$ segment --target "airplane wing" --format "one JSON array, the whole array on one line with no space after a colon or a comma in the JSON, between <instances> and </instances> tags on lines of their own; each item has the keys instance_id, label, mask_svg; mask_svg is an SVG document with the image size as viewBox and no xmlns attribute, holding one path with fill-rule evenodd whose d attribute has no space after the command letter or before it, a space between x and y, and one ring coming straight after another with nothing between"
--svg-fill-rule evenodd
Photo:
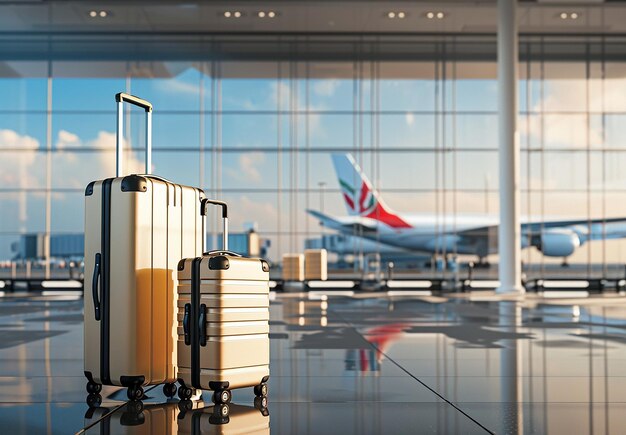
<instances>
[{"instance_id":1,"label":"airplane wing","mask_svg":"<svg viewBox=\"0 0 626 435\"><path fill-rule=\"evenodd\" d=\"M626 223L626 218L609 218L605 219L548 221L546 222L527 222L521 224L521 231L523 238L523 247L532 246L540 247L542 243L542 231L562 229L576 234L579 240L578 243L582 244L590 240L596 240L604 238L617 238L626 236L626 229L622 228L615 228L610 231L610 234L604 234L601 225L606 224L613 224ZM459 231L455 234L459 237L459 245L463 245L475 251L481 256L497 252L497 237L498 225L490 225L488 226L476 227ZM590 224L593 228L588 228Z\"/></svg>"},{"instance_id":2,"label":"airplane wing","mask_svg":"<svg viewBox=\"0 0 626 435\"><path fill-rule=\"evenodd\" d=\"M320 221L324 226L344 233L353 234L374 234L377 230L376 225L356 217L346 222L342 222L334 218L317 211L308 209L307 212L308 213Z\"/></svg>"},{"instance_id":3,"label":"airplane wing","mask_svg":"<svg viewBox=\"0 0 626 435\"><path fill-rule=\"evenodd\" d=\"M532 222L522 223L521 226L522 233L526 235L531 234L540 234L541 231L547 229L571 227L580 226L585 227L589 225L620 223L626 223L626 218L607 218L607 219L571 220ZM465 230L458 231L457 234L461 236L465 236L474 237L482 235L483 236L493 231L497 231L498 225L492 225L486 226L472 228Z\"/></svg>"}]
</instances>

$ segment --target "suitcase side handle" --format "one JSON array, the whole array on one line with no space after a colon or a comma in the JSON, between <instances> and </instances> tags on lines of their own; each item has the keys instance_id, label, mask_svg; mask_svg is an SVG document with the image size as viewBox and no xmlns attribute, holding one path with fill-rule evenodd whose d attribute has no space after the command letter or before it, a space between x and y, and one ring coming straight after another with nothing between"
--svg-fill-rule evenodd
<instances>
[{"instance_id":1,"label":"suitcase side handle","mask_svg":"<svg viewBox=\"0 0 626 435\"><path fill-rule=\"evenodd\" d=\"M190 303L186 303L184 307L183 327L184 333L184 341L185 345L189 345L191 344L190 335L190 317L191 305Z\"/></svg>"},{"instance_id":2,"label":"suitcase side handle","mask_svg":"<svg viewBox=\"0 0 626 435\"><path fill-rule=\"evenodd\" d=\"M207 205L210 204L219 206L222 208L223 228L223 241L222 250L227 252L228 248L228 208L227 203L223 202L224 201L212 200L207 198L203 198L201 204L201 215L206 217L207 213Z\"/></svg>"},{"instance_id":3,"label":"suitcase side handle","mask_svg":"<svg viewBox=\"0 0 626 435\"><path fill-rule=\"evenodd\" d=\"M201 303L198 323L199 331L199 336L200 346L206 346L207 342L206 327L206 305Z\"/></svg>"},{"instance_id":4,"label":"suitcase side handle","mask_svg":"<svg viewBox=\"0 0 626 435\"><path fill-rule=\"evenodd\" d=\"M118 93L114 96L117 103L117 126L116 149L116 177L120 177L123 172L123 114L124 116L123 104L128 103L143 108L146 114L146 142L145 165L145 170L146 174L150 174L152 167L151 157L152 153L152 114L153 108L151 103L138 97L124 93Z\"/></svg>"},{"instance_id":5,"label":"suitcase side handle","mask_svg":"<svg viewBox=\"0 0 626 435\"><path fill-rule=\"evenodd\" d=\"M96 252L95 259L94 271L92 279L92 295L94 306L94 310L95 320L99 321L101 317L100 312L100 303L98 290L100 274L101 264L101 254Z\"/></svg>"}]
</instances>

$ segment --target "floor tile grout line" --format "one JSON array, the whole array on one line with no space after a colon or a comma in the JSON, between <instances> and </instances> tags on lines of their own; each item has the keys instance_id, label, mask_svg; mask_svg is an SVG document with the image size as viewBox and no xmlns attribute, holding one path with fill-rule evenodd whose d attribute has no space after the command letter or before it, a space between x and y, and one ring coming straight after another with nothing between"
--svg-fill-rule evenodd
<instances>
[{"instance_id":1,"label":"floor tile grout line","mask_svg":"<svg viewBox=\"0 0 626 435\"><path fill-rule=\"evenodd\" d=\"M120 404L113 409L109 412L105 414L91 424L83 428L79 431L74 434L76 435L80 435L86 433L86 431L97 425L99 423L106 418L110 416L128 403L129 403L129 400ZM145 393L149 392L158 386L159 385L155 385L148 388L150 389L145 390Z\"/></svg>"},{"instance_id":2,"label":"floor tile grout line","mask_svg":"<svg viewBox=\"0 0 626 435\"><path fill-rule=\"evenodd\" d=\"M495 433L482 424L459 407L422 381L398 363L382 350L365 338L352 323L346 320L341 314L334 310L332 311L347 325L353 329L369 345L375 350L379 352L387 358L391 362L408 375L430 391L477 425L491 435L495 435Z\"/></svg>"}]
</instances>

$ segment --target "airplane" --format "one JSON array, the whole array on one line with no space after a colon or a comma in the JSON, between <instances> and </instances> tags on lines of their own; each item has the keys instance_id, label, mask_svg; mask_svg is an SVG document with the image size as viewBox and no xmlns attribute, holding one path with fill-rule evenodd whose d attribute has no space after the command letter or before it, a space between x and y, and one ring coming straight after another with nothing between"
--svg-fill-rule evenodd
<instances>
[{"instance_id":1,"label":"airplane","mask_svg":"<svg viewBox=\"0 0 626 435\"><path fill-rule=\"evenodd\" d=\"M480 265L486 265L486 256L498 253L497 239L498 217L486 215L462 215L408 214L396 212L386 205L351 154L332 154L333 163L346 207L349 216L333 217L315 210L306 210L309 214L318 219L323 226L347 234L405 250L437 255L449 254L476 255ZM522 248L536 247L545 256L563 258L566 266L566 259L589 240L626 238L626 218L614 218L583 220L547 220L529 219L521 217Z\"/></svg>"}]
</instances>

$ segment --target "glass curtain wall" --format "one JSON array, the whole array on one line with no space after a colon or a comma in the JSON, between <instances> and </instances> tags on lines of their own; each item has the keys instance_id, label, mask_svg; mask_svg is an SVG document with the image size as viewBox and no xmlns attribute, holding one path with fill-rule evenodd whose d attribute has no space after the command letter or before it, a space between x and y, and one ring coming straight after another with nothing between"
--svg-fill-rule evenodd
<instances>
[{"instance_id":1,"label":"glass curtain wall","mask_svg":"<svg viewBox=\"0 0 626 435\"><path fill-rule=\"evenodd\" d=\"M260 236L270 242L268 256L276 262L286 252L302 252L306 240L336 233L323 227L306 210L318 210L335 217L348 214L331 160L331 153L351 153L390 207L399 212L434 216L434 248L440 256L457 256L456 243L449 244L444 234L455 235L462 217L498 214L498 181L496 65L492 55L474 60L461 56L462 37L439 46L435 57L417 60L354 60L156 61L5 61L0 63L0 223L0 259L15 259L23 234L70 234L83 232L83 189L89 181L114 175L115 117L114 93L125 90L154 103L153 172L177 182L204 187L208 195L228 201L232 207L231 230L238 233L254 225ZM626 161L624 135L626 64L606 55L610 46L602 41L578 41L583 57L566 58L555 44L538 37L522 39L519 94L520 106L522 213L535 220L566 219L587 220L626 216L626 182L621 163ZM567 261L584 265L590 273L621 274L626 257L621 239L584 243ZM126 169L143 173L143 113L128 112ZM385 245L347 236L341 247L348 263L363 252L390 251ZM562 258L546 257L532 247L522 257L530 272L539 273L562 262ZM401 264L408 267L426 267L427 256L419 254ZM210 217L209 230L216 235L221 229L217 214ZM495 246L494 232L480 228L481 233ZM458 256L463 261L476 260L472 256Z\"/></svg>"}]
</instances>

